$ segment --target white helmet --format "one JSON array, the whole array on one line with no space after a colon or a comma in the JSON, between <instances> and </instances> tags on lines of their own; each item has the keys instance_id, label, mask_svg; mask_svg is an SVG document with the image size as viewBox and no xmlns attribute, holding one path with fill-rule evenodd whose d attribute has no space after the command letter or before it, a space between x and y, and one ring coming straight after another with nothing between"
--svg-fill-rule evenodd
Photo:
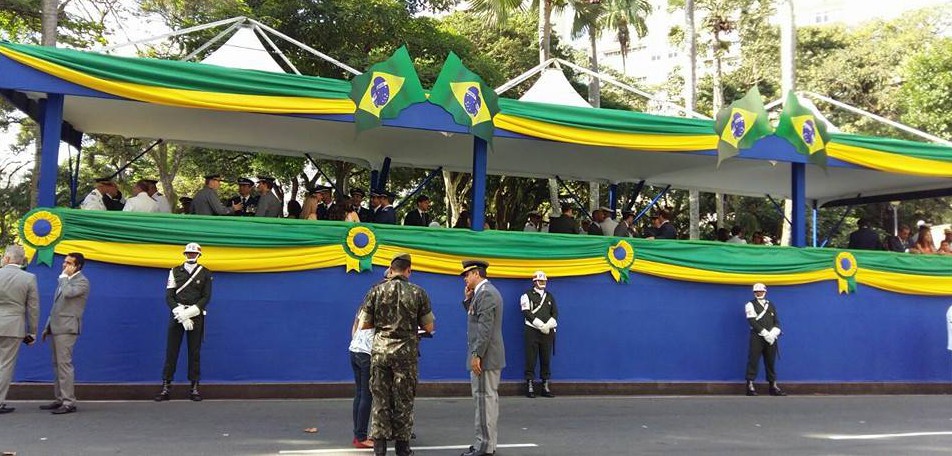
<instances>
[{"instance_id":1,"label":"white helmet","mask_svg":"<svg viewBox=\"0 0 952 456\"><path fill-rule=\"evenodd\" d=\"M532 277L533 282L538 281L547 281L547 277L545 273L540 270L535 272L533 278Z\"/></svg>"},{"instance_id":2,"label":"white helmet","mask_svg":"<svg viewBox=\"0 0 952 456\"><path fill-rule=\"evenodd\" d=\"M753 292L765 292L767 291L767 287L762 283L755 283L752 288Z\"/></svg>"},{"instance_id":3,"label":"white helmet","mask_svg":"<svg viewBox=\"0 0 952 456\"><path fill-rule=\"evenodd\" d=\"M183 254L184 253L198 253L200 256L202 252L201 246L197 243L191 242L193 243L189 243L185 246Z\"/></svg>"}]
</instances>

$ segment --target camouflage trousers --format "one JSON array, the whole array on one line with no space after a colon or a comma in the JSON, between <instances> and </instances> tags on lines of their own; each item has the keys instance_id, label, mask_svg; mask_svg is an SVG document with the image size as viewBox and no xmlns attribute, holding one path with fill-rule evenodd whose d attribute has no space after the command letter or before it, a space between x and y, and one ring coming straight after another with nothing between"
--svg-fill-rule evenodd
<instances>
[{"instance_id":1,"label":"camouflage trousers","mask_svg":"<svg viewBox=\"0 0 952 456\"><path fill-rule=\"evenodd\" d=\"M416 358L408 359L386 359L380 356L373 356L372 361L370 383L370 387L373 398L372 407L372 426L370 437L376 440L386 440L409 441L412 433L414 416L413 412L415 395L418 378L418 362Z\"/></svg>"}]
</instances>

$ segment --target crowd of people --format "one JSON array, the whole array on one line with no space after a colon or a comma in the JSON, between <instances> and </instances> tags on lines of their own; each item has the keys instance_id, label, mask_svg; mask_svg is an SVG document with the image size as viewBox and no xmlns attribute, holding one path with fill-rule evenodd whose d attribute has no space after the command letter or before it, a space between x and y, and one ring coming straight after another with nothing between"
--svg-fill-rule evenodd
<instances>
[{"instance_id":1,"label":"crowd of people","mask_svg":"<svg viewBox=\"0 0 952 456\"><path fill-rule=\"evenodd\" d=\"M904 224L900 225L896 234L882 237L872 228L868 220L861 218L857 224L857 229L850 234L848 248L866 250L884 250L903 253L922 254L934 254L947 255L952 253L952 229L946 228L943 232L944 237L936 244L932 234L932 226L923 220L918 220L916 233L912 234L911 226Z\"/></svg>"}]
</instances>

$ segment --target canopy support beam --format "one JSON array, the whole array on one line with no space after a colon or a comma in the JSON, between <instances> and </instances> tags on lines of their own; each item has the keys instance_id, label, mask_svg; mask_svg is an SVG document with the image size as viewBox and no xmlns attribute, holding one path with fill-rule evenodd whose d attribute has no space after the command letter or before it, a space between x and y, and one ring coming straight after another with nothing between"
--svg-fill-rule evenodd
<instances>
[{"instance_id":1,"label":"canopy support beam","mask_svg":"<svg viewBox=\"0 0 952 456\"><path fill-rule=\"evenodd\" d=\"M645 180L640 180L636 185L634 189L632 190L630 198L625 208L627 210L632 210L634 205L636 202L638 197L642 191L645 185Z\"/></svg>"},{"instance_id":2,"label":"canopy support beam","mask_svg":"<svg viewBox=\"0 0 952 456\"><path fill-rule=\"evenodd\" d=\"M327 180L335 189L338 195L341 195L342 189L331 179L329 177L323 170L321 166L311 157L309 153L305 153L304 155L311 163L317 170L317 172Z\"/></svg>"},{"instance_id":3,"label":"canopy support beam","mask_svg":"<svg viewBox=\"0 0 952 456\"><path fill-rule=\"evenodd\" d=\"M580 214L593 221L591 214L590 215L576 194L570 189L568 187L562 179L557 175L555 177L559 185L565 190L575 203L579 210Z\"/></svg>"},{"instance_id":4,"label":"canopy support beam","mask_svg":"<svg viewBox=\"0 0 952 456\"><path fill-rule=\"evenodd\" d=\"M116 171L107 178L112 179L119 175L131 165L155 147L164 142L163 138L155 141L131 160L122 166Z\"/></svg>"},{"instance_id":5,"label":"canopy support beam","mask_svg":"<svg viewBox=\"0 0 952 456\"><path fill-rule=\"evenodd\" d=\"M791 240L792 246L799 247L806 247L806 241L805 223L806 213L806 164L802 163L791 163L791 199L792 203Z\"/></svg>"},{"instance_id":6,"label":"canopy support beam","mask_svg":"<svg viewBox=\"0 0 952 456\"><path fill-rule=\"evenodd\" d=\"M826 246L833 236L834 234L838 232L842 224L853 209L853 205L849 205L835 225L832 227L823 241L818 247L826 247Z\"/></svg>"},{"instance_id":7,"label":"canopy support beam","mask_svg":"<svg viewBox=\"0 0 952 456\"><path fill-rule=\"evenodd\" d=\"M473 139L473 178L472 192L473 197L471 208L471 229L478 232L484 230L485 218L486 197L488 156L488 144L484 139L474 136Z\"/></svg>"},{"instance_id":8,"label":"canopy support beam","mask_svg":"<svg viewBox=\"0 0 952 456\"><path fill-rule=\"evenodd\" d=\"M411 200L413 196L414 196L425 188L433 179L436 175L442 172L443 167L438 167L430 172L418 186L409 194L403 198L395 208L395 210L398 210Z\"/></svg>"},{"instance_id":9,"label":"canopy support beam","mask_svg":"<svg viewBox=\"0 0 952 456\"><path fill-rule=\"evenodd\" d=\"M391 162L391 157L385 157L382 164L377 176L374 189L379 190L385 190L389 179L389 175Z\"/></svg>"},{"instance_id":10,"label":"canopy support beam","mask_svg":"<svg viewBox=\"0 0 952 456\"><path fill-rule=\"evenodd\" d=\"M73 164L72 154L70 154L70 159L69 163L70 167L70 207L73 208L77 207L77 193L81 159L81 148L77 148L77 152L74 167Z\"/></svg>"},{"instance_id":11,"label":"canopy support beam","mask_svg":"<svg viewBox=\"0 0 952 456\"><path fill-rule=\"evenodd\" d=\"M618 187L617 183L613 183L609 185L608 192L609 207L611 211L610 215L612 219L616 219L617 203L617 191Z\"/></svg>"},{"instance_id":12,"label":"canopy support beam","mask_svg":"<svg viewBox=\"0 0 952 456\"><path fill-rule=\"evenodd\" d=\"M41 157L40 172L37 190L38 194L37 203L39 207L54 207L56 203L56 183L58 171L58 164L59 148L62 128L65 97L61 94L48 93L45 100L40 101L40 108L42 120L41 127Z\"/></svg>"},{"instance_id":13,"label":"canopy support beam","mask_svg":"<svg viewBox=\"0 0 952 456\"><path fill-rule=\"evenodd\" d=\"M671 187L671 185L667 185L661 192L652 199L650 203L637 214L632 223L636 223L640 219L655 205L657 201L667 193Z\"/></svg>"},{"instance_id":14,"label":"canopy support beam","mask_svg":"<svg viewBox=\"0 0 952 456\"><path fill-rule=\"evenodd\" d=\"M793 225L790 219L785 216L783 208L770 194L766 194L766 196L770 202L774 205L775 210L781 215L786 223Z\"/></svg>"}]
</instances>

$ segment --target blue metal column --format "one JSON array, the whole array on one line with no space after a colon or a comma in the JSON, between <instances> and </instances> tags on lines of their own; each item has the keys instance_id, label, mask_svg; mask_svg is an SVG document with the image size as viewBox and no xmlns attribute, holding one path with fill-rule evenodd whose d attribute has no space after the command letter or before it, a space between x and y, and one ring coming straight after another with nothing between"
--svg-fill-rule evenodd
<instances>
[{"instance_id":1,"label":"blue metal column","mask_svg":"<svg viewBox=\"0 0 952 456\"><path fill-rule=\"evenodd\" d=\"M471 219L471 229L474 231L483 231L485 220L485 209L486 187L488 155L487 152L487 142L480 138L474 136L473 159L473 183L472 187L473 193L473 200L470 207Z\"/></svg>"},{"instance_id":2,"label":"blue metal column","mask_svg":"<svg viewBox=\"0 0 952 456\"><path fill-rule=\"evenodd\" d=\"M42 117L41 134L41 165L38 186L38 207L53 207L56 203L56 184L58 168L58 158L63 118L64 96L60 94L48 94L46 100L41 101L41 113Z\"/></svg>"},{"instance_id":3,"label":"blue metal column","mask_svg":"<svg viewBox=\"0 0 952 456\"><path fill-rule=\"evenodd\" d=\"M791 225L791 245L798 247L806 247L806 199L805 195L806 179L806 165L802 163L791 163L791 197L793 206L792 210Z\"/></svg>"},{"instance_id":4,"label":"blue metal column","mask_svg":"<svg viewBox=\"0 0 952 456\"><path fill-rule=\"evenodd\" d=\"M78 181L80 169L81 157L81 147L77 147L77 151L75 167L70 170L71 177L70 182L70 208L77 208L77 197Z\"/></svg>"},{"instance_id":5,"label":"blue metal column","mask_svg":"<svg viewBox=\"0 0 952 456\"><path fill-rule=\"evenodd\" d=\"M608 195L609 203L609 207L611 210L611 218L614 219L616 218L617 202L617 190L618 186L615 182L609 186Z\"/></svg>"},{"instance_id":6,"label":"blue metal column","mask_svg":"<svg viewBox=\"0 0 952 456\"><path fill-rule=\"evenodd\" d=\"M367 190L372 191L378 189L377 182L379 178L379 171L377 170L371 170L370 175L370 188Z\"/></svg>"},{"instance_id":7,"label":"blue metal column","mask_svg":"<svg viewBox=\"0 0 952 456\"><path fill-rule=\"evenodd\" d=\"M391 157L385 157L382 164L381 169L378 174L376 181L376 189L381 190L385 190L387 187L389 176L391 161Z\"/></svg>"},{"instance_id":8,"label":"blue metal column","mask_svg":"<svg viewBox=\"0 0 952 456\"><path fill-rule=\"evenodd\" d=\"M812 207L812 246L817 248L818 238L817 240L818 233L818 229L817 225L818 219L818 211L815 201Z\"/></svg>"}]
</instances>

